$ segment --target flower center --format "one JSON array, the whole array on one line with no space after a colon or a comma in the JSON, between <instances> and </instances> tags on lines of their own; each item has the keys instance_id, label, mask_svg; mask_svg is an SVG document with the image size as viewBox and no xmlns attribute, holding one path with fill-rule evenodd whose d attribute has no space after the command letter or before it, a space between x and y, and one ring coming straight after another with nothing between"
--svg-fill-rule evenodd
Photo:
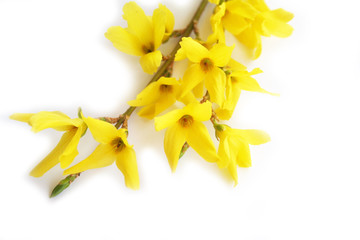
<instances>
[{"instance_id":1,"label":"flower center","mask_svg":"<svg viewBox=\"0 0 360 240\"><path fill-rule=\"evenodd\" d=\"M143 44L142 49L145 54L147 54L154 51L154 45L155 44L151 43L148 45L144 45Z\"/></svg>"},{"instance_id":2,"label":"flower center","mask_svg":"<svg viewBox=\"0 0 360 240\"><path fill-rule=\"evenodd\" d=\"M173 92L172 91L172 86L170 85L169 85L164 84L160 85L160 92L165 93Z\"/></svg>"},{"instance_id":3,"label":"flower center","mask_svg":"<svg viewBox=\"0 0 360 240\"><path fill-rule=\"evenodd\" d=\"M188 115L184 115L179 121L180 125L185 128L190 127L192 124L194 120L193 120L192 116Z\"/></svg>"},{"instance_id":4,"label":"flower center","mask_svg":"<svg viewBox=\"0 0 360 240\"><path fill-rule=\"evenodd\" d=\"M115 138L112 142L112 144L114 147L116 151L120 151L124 148L126 147L126 146L122 139L120 138Z\"/></svg>"},{"instance_id":5,"label":"flower center","mask_svg":"<svg viewBox=\"0 0 360 240\"><path fill-rule=\"evenodd\" d=\"M201 69L205 72L207 72L213 69L214 65L213 61L212 60L208 58L203 58L205 59L202 59L200 63Z\"/></svg>"}]
</instances>

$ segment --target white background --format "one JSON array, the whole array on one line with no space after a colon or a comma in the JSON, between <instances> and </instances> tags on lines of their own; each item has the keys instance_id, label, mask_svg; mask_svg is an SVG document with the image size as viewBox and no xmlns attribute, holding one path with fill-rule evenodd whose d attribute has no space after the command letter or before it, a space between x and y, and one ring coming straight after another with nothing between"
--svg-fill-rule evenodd
<instances>
[{"instance_id":1,"label":"white background","mask_svg":"<svg viewBox=\"0 0 360 240\"><path fill-rule=\"evenodd\" d=\"M105 116L116 116L127 108L126 101L133 99L149 80L150 76L142 72L137 58L118 52L103 35L107 28L114 25L126 26L126 22L121 18L124 1L66 0L58 1L36 0L0 0L0 100L1 108L0 139L1 143L0 174L0 240L27 239L240 239L258 240L279 239L360 239L360 199L359 194L360 172L360 124L359 109L360 53L359 8L357 0L336 1L332 0L267 0L268 5L273 9L281 7L296 14L291 24L295 29L294 34L288 39L263 38L263 55L252 63L241 52L241 46L229 36L229 44L236 43L234 58L251 68L260 67L265 73L255 76L266 90L282 94L279 98L261 94L243 92L233 118L228 124L236 128L253 128L265 130L273 137L270 143L251 148L253 167L239 170L239 184L235 189L222 171L201 159L192 149L181 159L176 173L172 175L162 148L164 132L155 132L152 121L141 119L135 114L131 117L129 141L136 149L141 185L140 191L132 191L125 187L122 175L115 165L86 172L58 197L49 200L48 194L62 177L62 170L57 166L38 180L27 175L31 170L56 144L62 133L48 129L35 135L26 124L9 120L8 116L15 112L32 112L58 110L76 118L77 107L82 106L85 115L96 117ZM183 0L161 0L175 15L178 30L186 25L199 1ZM76 158L76 162L86 157L96 145L89 133L79 145L80 155ZM208 19L212 11L208 7L199 26L204 37L209 32ZM149 16L160 1L138 0ZM178 77L186 63L178 63L176 72Z\"/></svg>"}]
</instances>

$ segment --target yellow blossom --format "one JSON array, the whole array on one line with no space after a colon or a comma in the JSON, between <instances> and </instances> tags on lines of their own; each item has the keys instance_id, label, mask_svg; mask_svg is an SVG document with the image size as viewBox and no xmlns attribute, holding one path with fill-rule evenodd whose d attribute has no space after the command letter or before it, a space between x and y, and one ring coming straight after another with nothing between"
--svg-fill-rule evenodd
<instances>
[{"instance_id":1,"label":"yellow blossom","mask_svg":"<svg viewBox=\"0 0 360 240\"><path fill-rule=\"evenodd\" d=\"M163 41L167 39L173 30L174 22L174 18L172 13L165 6L160 4L159 8L155 9L152 17L147 16L141 8L134 2L129 2L124 5L123 10L124 13L123 18L128 22L128 27L124 28L117 26L110 27L104 36L109 39L117 49L131 55L140 56L140 63L144 71L149 74L153 74L161 64L162 56L161 52L157 50Z\"/></svg>"},{"instance_id":2,"label":"yellow blossom","mask_svg":"<svg viewBox=\"0 0 360 240\"><path fill-rule=\"evenodd\" d=\"M139 178L135 152L132 147L128 144L127 137L127 130L122 128L121 129L117 129L111 124L104 121L88 117L84 119L95 140L100 143L91 155L79 163L64 171L64 175L69 174L73 174L96 168L106 167L116 162L117 166L124 175L126 186L133 189L139 189Z\"/></svg>"},{"instance_id":3,"label":"yellow blossom","mask_svg":"<svg viewBox=\"0 0 360 240\"><path fill-rule=\"evenodd\" d=\"M81 137L84 133L87 127L86 126L82 119L78 118L72 119L66 115L60 112L56 111L52 112L43 111L35 114L24 114L20 113L11 115L10 118L16 120L28 123L32 128L33 132L38 132L45 129L50 128L60 131L65 131L65 132L56 147L30 172L30 176L36 177L40 177L49 170L56 165L60 163L61 168L67 168L78 154L77 147Z\"/></svg>"},{"instance_id":4,"label":"yellow blossom","mask_svg":"<svg viewBox=\"0 0 360 240\"><path fill-rule=\"evenodd\" d=\"M190 60L191 64L186 71L183 78L182 89L182 93L181 97L183 96L195 88L198 89L194 92L196 97L200 97L203 92L203 86L204 84L210 95L211 101L216 103L222 105L225 97L224 92L225 92L226 76L224 71L220 68L226 66L230 59L234 47L229 47L224 44L216 44L209 50L205 47L191 38L189 37L184 37L180 43L181 47L180 53L176 55L176 60L180 60L184 55Z\"/></svg>"},{"instance_id":5,"label":"yellow blossom","mask_svg":"<svg viewBox=\"0 0 360 240\"><path fill-rule=\"evenodd\" d=\"M246 168L251 166L251 161L249 144L254 145L258 145L266 143L270 141L270 136L266 132L259 130L249 129L245 130L237 129L233 129L225 125L221 125L216 132L216 134L220 141L219 146L218 153L221 160L218 164L221 168L226 167L234 180L236 185L238 183L237 166Z\"/></svg>"},{"instance_id":6,"label":"yellow blossom","mask_svg":"<svg viewBox=\"0 0 360 240\"><path fill-rule=\"evenodd\" d=\"M230 1L224 1L219 5L215 9L213 14L210 19L211 26L213 31L213 33L208 37L207 42L213 43L217 42L224 43L225 41L224 28L228 31L234 35L236 35L240 33L244 30L250 25L250 21L255 19L258 12L251 4L246 1L242 0L234 0Z\"/></svg>"},{"instance_id":7,"label":"yellow blossom","mask_svg":"<svg viewBox=\"0 0 360 240\"><path fill-rule=\"evenodd\" d=\"M215 162L219 161L214 144L211 139L207 129L202 122L209 120L212 114L212 110L211 103L208 101L202 104L198 103L190 103L182 109L178 109L170 112L162 116L155 118L155 127L157 131L167 128L164 140L164 150L172 171L175 171L177 166L181 150L186 141L201 157L210 162Z\"/></svg>"},{"instance_id":8,"label":"yellow blossom","mask_svg":"<svg viewBox=\"0 0 360 240\"><path fill-rule=\"evenodd\" d=\"M287 37L291 35L294 29L287 23L293 18L293 14L282 9L270 10L263 0L231 0L222 3L221 5L217 6L213 15L211 18L211 22L213 33L209 36L208 41L214 42L214 40L224 41L222 33L224 28L235 36L243 44L254 51L254 58L258 58L260 56L262 47L261 42L261 36L265 36L268 37L272 35L279 37Z\"/></svg>"},{"instance_id":9,"label":"yellow blossom","mask_svg":"<svg viewBox=\"0 0 360 240\"><path fill-rule=\"evenodd\" d=\"M180 88L179 82L174 78L161 77L159 80L150 84L141 92L137 95L136 100L129 101L128 104L131 106L144 106L138 113L139 116L145 117L151 119L153 118L162 112L175 103L179 92Z\"/></svg>"},{"instance_id":10,"label":"yellow blossom","mask_svg":"<svg viewBox=\"0 0 360 240\"><path fill-rule=\"evenodd\" d=\"M276 96L278 96L278 94L271 93L260 87L257 81L251 76L263 72L259 68L255 68L250 72L247 71L245 66L232 59L228 63L224 68L224 72L225 70L227 76L226 83L226 98L223 105L216 109L216 113L219 118L225 120L229 120L231 117L240 96L241 90L256 92L265 93Z\"/></svg>"}]
</instances>

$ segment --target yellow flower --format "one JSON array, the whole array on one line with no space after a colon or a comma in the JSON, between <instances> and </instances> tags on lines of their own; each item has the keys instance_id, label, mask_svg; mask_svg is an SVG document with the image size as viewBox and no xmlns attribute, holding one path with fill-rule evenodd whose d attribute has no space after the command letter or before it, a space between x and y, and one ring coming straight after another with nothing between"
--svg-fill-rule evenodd
<instances>
[{"instance_id":1,"label":"yellow flower","mask_svg":"<svg viewBox=\"0 0 360 240\"><path fill-rule=\"evenodd\" d=\"M67 168L78 154L77 147L81 137L84 133L87 127L86 126L82 119L78 118L74 119L69 118L68 116L60 112L50 112L45 111L35 114L24 114L20 113L11 115L10 118L16 120L28 123L32 128L33 132L38 132L45 129L50 128L60 131L65 131L65 132L56 147L30 172L30 176L36 177L40 177L49 170L57 164L60 163L61 168Z\"/></svg>"},{"instance_id":2,"label":"yellow flower","mask_svg":"<svg viewBox=\"0 0 360 240\"><path fill-rule=\"evenodd\" d=\"M287 23L293 18L293 14L282 9L270 10L263 0L230 0L232 1L227 1L216 7L215 12L211 18L211 22L213 33L209 36L208 41L214 42L217 38L220 42L224 41L223 37L221 34L224 28L231 33L242 43L249 48L254 50L254 58L258 58L260 56L262 47L261 44L261 36L265 36L268 37L272 35L279 37L287 37L291 35L294 29Z\"/></svg>"},{"instance_id":3,"label":"yellow flower","mask_svg":"<svg viewBox=\"0 0 360 240\"><path fill-rule=\"evenodd\" d=\"M241 90L256 92L265 93L276 96L279 95L267 91L260 87L257 81L250 76L263 72L258 68L256 68L250 72L247 71L245 66L232 59L231 59L227 66L223 68L227 75L226 86L226 99L223 105L216 109L216 113L219 118L225 120L229 120L232 115L237 103L240 96Z\"/></svg>"},{"instance_id":4,"label":"yellow flower","mask_svg":"<svg viewBox=\"0 0 360 240\"><path fill-rule=\"evenodd\" d=\"M141 92L137 95L136 100L129 101L128 104L131 106L144 106L138 113L138 115L147 118L151 119L153 118L162 112L175 103L180 89L179 82L175 78L171 78L161 77L159 80L150 84Z\"/></svg>"},{"instance_id":5,"label":"yellow flower","mask_svg":"<svg viewBox=\"0 0 360 240\"><path fill-rule=\"evenodd\" d=\"M178 60L185 56L193 63L187 68L183 78L182 89L182 93L181 97L185 96L190 91L195 88L197 89L195 92L196 97L200 97L203 92L203 83L209 92L211 101L221 105L223 105L226 80L225 72L220 68L226 66L230 59L234 47L229 47L224 44L216 44L209 50L199 43L189 37L184 37L180 43L181 47L180 53L176 55L176 60Z\"/></svg>"},{"instance_id":6,"label":"yellow flower","mask_svg":"<svg viewBox=\"0 0 360 240\"><path fill-rule=\"evenodd\" d=\"M254 20L258 12L251 4L245 1L241 0L233 0L231 1L225 1L215 8L214 12L210 19L211 26L213 31L213 33L208 37L207 42L213 43L217 42L224 43L225 41L224 28L231 33L235 35L239 34L249 26L251 20Z\"/></svg>"},{"instance_id":7,"label":"yellow flower","mask_svg":"<svg viewBox=\"0 0 360 240\"><path fill-rule=\"evenodd\" d=\"M181 150L186 141L201 157L210 162L217 162L219 159L216 153L216 150L214 144L211 139L207 129L202 122L209 120L212 114L212 110L211 103L208 101L202 104L198 103L190 103L182 109L172 111L162 116L155 118L155 127L157 131L167 128L164 140L164 150L172 171L175 171L177 166Z\"/></svg>"},{"instance_id":8,"label":"yellow flower","mask_svg":"<svg viewBox=\"0 0 360 240\"><path fill-rule=\"evenodd\" d=\"M260 56L262 47L261 42L261 35L264 36L269 37L272 35L283 38L290 36L293 32L293 28L288 23L294 16L293 14L282 9L281 8L273 10L270 10L263 0L248 0L249 3L259 11L259 13L247 28L238 35L236 36L238 40L248 47L255 50L255 58L258 58Z\"/></svg>"},{"instance_id":9,"label":"yellow flower","mask_svg":"<svg viewBox=\"0 0 360 240\"><path fill-rule=\"evenodd\" d=\"M88 117L84 119L95 140L100 143L91 155L79 163L64 171L64 175L77 173L85 171L89 169L99 168L108 166L116 162L117 166L124 175L126 186L133 189L139 189L139 178L135 152L132 147L127 142L127 129L117 129L111 124L104 121Z\"/></svg>"},{"instance_id":10,"label":"yellow flower","mask_svg":"<svg viewBox=\"0 0 360 240\"><path fill-rule=\"evenodd\" d=\"M245 130L237 129L233 129L229 127L224 125L220 125L217 130L216 134L220 141L218 152L219 156L221 160L218 164L220 168L226 167L234 180L236 185L238 183L237 166L246 168L251 166L251 161L249 144L254 145L258 145L263 144L270 141L270 136L266 132L259 130L249 129Z\"/></svg>"},{"instance_id":11,"label":"yellow flower","mask_svg":"<svg viewBox=\"0 0 360 240\"><path fill-rule=\"evenodd\" d=\"M143 69L146 73L153 74L161 64L162 56L161 52L157 50L163 41L167 39L173 30L174 22L173 14L164 6L160 4L159 8L155 9L152 17L146 16L143 10L134 2L129 2L124 5L123 10L124 14L123 17L127 22L129 26L125 29L119 26L110 27L104 36L109 39L117 49L131 55L140 56L140 63Z\"/></svg>"}]
</instances>

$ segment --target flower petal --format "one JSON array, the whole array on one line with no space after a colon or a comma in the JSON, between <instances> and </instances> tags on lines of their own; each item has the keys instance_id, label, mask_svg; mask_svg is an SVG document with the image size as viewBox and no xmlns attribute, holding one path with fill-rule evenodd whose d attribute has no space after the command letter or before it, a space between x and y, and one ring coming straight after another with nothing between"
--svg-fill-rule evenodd
<instances>
[{"instance_id":1,"label":"flower petal","mask_svg":"<svg viewBox=\"0 0 360 240\"><path fill-rule=\"evenodd\" d=\"M249 22L247 21L241 16L237 14L226 14L222 20L223 25L226 30L235 35L239 34L249 26Z\"/></svg>"},{"instance_id":2,"label":"flower petal","mask_svg":"<svg viewBox=\"0 0 360 240\"><path fill-rule=\"evenodd\" d=\"M85 124L82 124L79 128L70 131L76 131L76 132L62 153L59 158L60 166L62 169L66 168L72 163L74 159L78 154L77 146L78 146L80 139L87 127Z\"/></svg>"},{"instance_id":3,"label":"flower petal","mask_svg":"<svg viewBox=\"0 0 360 240\"><path fill-rule=\"evenodd\" d=\"M81 124L82 120L78 119L72 119L69 117L61 113L60 115L58 112L51 112L43 111L34 115L30 118L29 123L32 127L33 132L38 132L45 129L50 128L52 128L59 131L66 131L70 130L75 127L79 126Z\"/></svg>"},{"instance_id":4,"label":"flower petal","mask_svg":"<svg viewBox=\"0 0 360 240\"><path fill-rule=\"evenodd\" d=\"M225 14L226 8L225 4L221 4L221 5L216 7L213 14L210 19L211 26L213 33L209 35L206 41L206 43L210 44L215 43L225 43L225 38L224 31L223 27L222 20Z\"/></svg>"},{"instance_id":5,"label":"flower petal","mask_svg":"<svg viewBox=\"0 0 360 240\"><path fill-rule=\"evenodd\" d=\"M273 10L272 9L269 13L263 13L266 14L270 13L273 18L279 21L287 23L288 22L293 19L294 15L294 14L285 10L281 8Z\"/></svg>"},{"instance_id":6,"label":"flower petal","mask_svg":"<svg viewBox=\"0 0 360 240\"><path fill-rule=\"evenodd\" d=\"M228 69L229 67L231 71L246 71L246 67L240 63L233 59L230 59L229 63L227 65Z\"/></svg>"},{"instance_id":7,"label":"flower petal","mask_svg":"<svg viewBox=\"0 0 360 240\"><path fill-rule=\"evenodd\" d=\"M205 74L201 69L200 65L196 63L191 65L187 68L187 69L184 74L183 81L181 85L181 89L182 95L181 93L180 98L184 97L187 94L196 86L202 82L204 80Z\"/></svg>"},{"instance_id":8,"label":"flower petal","mask_svg":"<svg viewBox=\"0 0 360 240\"><path fill-rule=\"evenodd\" d=\"M230 161L231 154L230 149L228 138L223 132L219 132L220 138L218 150L218 154L220 161L219 159L218 166L221 168L223 168L229 165Z\"/></svg>"},{"instance_id":9,"label":"flower petal","mask_svg":"<svg viewBox=\"0 0 360 240\"><path fill-rule=\"evenodd\" d=\"M152 19L154 30L154 49L158 49L161 44L164 37L165 31L166 17L166 13L163 9L159 8L158 8L154 10L153 14Z\"/></svg>"},{"instance_id":10,"label":"flower petal","mask_svg":"<svg viewBox=\"0 0 360 240\"><path fill-rule=\"evenodd\" d=\"M258 58L260 56L262 47L261 44L261 37L254 27L250 27L246 29L238 35L236 37L239 41L249 48L255 50L254 57L254 59Z\"/></svg>"},{"instance_id":11,"label":"flower petal","mask_svg":"<svg viewBox=\"0 0 360 240\"><path fill-rule=\"evenodd\" d=\"M138 94L136 100L128 101L129 106L144 106L150 104L156 103L160 101L161 96L166 95L173 95L174 97L178 95L179 89L179 82L174 78L161 77L159 80L148 85L143 91ZM162 85L167 85L171 86L171 88L169 92L163 92L162 89Z\"/></svg>"},{"instance_id":12,"label":"flower petal","mask_svg":"<svg viewBox=\"0 0 360 240\"><path fill-rule=\"evenodd\" d=\"M169 127L175 124L183 115L183 111L182 109L178 109L169 112L159 117L155 117L155 129L158 131Z\"/></svg>"},{"instance_id":13,"label":"flower petal","mask_svg":"<svg viewBox=\"0 0 360 240\"><path fill-rule=\"evenodd\" d=\"M294 30L293 27L286 23L279 21L271 19L266 19L264 22L264 28L271 34L278 37L285 38L290 36Z\"/></svg>"},{"instance_id":14,"label":"flower petal","mask_svg":"<svg viewBox=\"0 0 360 240\"><path fill-rule=\"evenodd\" d=\"M186 59L187 57L185 50L183 48L179 48L181 49L178 49L175 55L175 57L174 61L180 61Z\"/></svg>"},{"instance_id":15,"label":"flower petal","mask_svg":"<svg viewBox=\"0 0 360 240\"><path fill-rule=\"evenodd\" d=\"M247 168L252 166L251 158L250 153L250 149L248 144L247 143L239 142L238 149L239 147L239 151L236 160L238 166L240 167Z\"/></svg>"},{"instance_id":16,"label":"flower petal","mask_svg":"<svg viewBox=\"0 0 360 240\"><path fill-rule=\"evenodd\" d=\"M185 129L186 131L186 140L191 147L203 158L207 161L210 162L218 162L219 160L213 141L212 141L208 131L204 124L200 122L194 121L191 126L191 127Z\"/></svg>"},{"instance_id":17,"label":"flower petal","mask_svg":"<svg viewBox=\"0 0 360 240\"><path fill-rule=\"evenodd\" d=\"M59 157L64 151L68 145L75 135L77 130L73 129L63 134L63 135L56 147L33 169L30 173L31 176L36 177L40 177L53 167L58 163L59 163Z\"/></svg>"},{"instance_id":18,"label":"flower petal","mask_svg":"<svg viewBox=\"0 0 360 240\"><path fill-rule=\"evenodd\" d=\"M165 35L166 35L163 40L163 41L167 40L167 39L171 34L173 30L175 22L175 19L173 14L165 5L159 4L159 8L165 12L165 19L166 17L165 24Z\"/></svg>"},{"instance_id":19,"label":"flower petal","mask_svg":"<svg viewBox=\"0 0 360 240\"><path fill-rule=\"evenodd\" d=\"M160 98L160 93L159 88L161 84L157 81L150 84L143 90L138 94L135 100L128 101L128 104L131 106L143 106L154 103Z\"/></svg>"},{"instance_id":20,"label":"flower petal","mask_svg":"<svg viewBox=\"0 0 360 240\"><path fill-rule=\"evenodd\" d=\"M227 10L231 13L227 15L235 15L241 16L245 18L253 20L259 13L259 11L257 10L250 4L245 1L228 1L227 3L226 1L226 6ZM232 22L235 24L236 24L236 22Z\"/></svg>"},{"instance_id":21,"label":"flower petal","mask_svg":"<svg viewBox=\"0 0 360 240\"><path fill-rule=\"evenodd\" d=\"M226 90L226 98L222 106L216 110L216 112L219 118L223 120L229 120L231 117L236 106L241 93L241 89L238 84L234 84L231 77L227 77Z\"/></svg>"},{"instance_id":22,"label":"flower petal","mask_svg":"<svg viewBox=\"0 0 360 240\"><path fill-rule=\"evenodd\" d=\"M228 166L228 170L233 179L235 183L234 185L236 186L238 183L238 176L236 163L235 161L231 161Z\"/></svg>"},{"instance_id":23,"label":"flower petal","mask_svg":"<svg viewBox=\"0 0 360 240\"><path fill-rule=\"evenodd\" d=\"M165 94L160 96L157 102L144 107L138 112L138 115L145 118L152 119L159 114L167 109L175 103L176 101L175 95L171 94Z\"/></svg>"},{"instance_id":24,"label":"flower petal","mask_svg":"<svg viewBox=\"0 0 360 240\"><path fill-rule=\"evenodd\" d=\"M184 96L185 97L179 98L178 99L178 100L186 105L190 104L191 103L197 102L197 100L193 93L191 92L189 92L189 93Z\"/></svg>"},{"instance_id":25,"label":"flower petal","mask_svg":"<svg viewBox=\"0 0 360 240\"><path fill-rule=\"evenodd\" d=\"M162 53L158 50L153 52L148 53L140 58L140 63L144 72L149 73L147 74L152 74L157 71L157 70L161 63L162 59Z\"/></svg>"},{"instance_id":26,"label":"flower petal","mask_svg":"<svg viewBox=\"0 0 360 240\"><path fill-rule=\"evenodd\" d=\"M261 41L259 33L257 33L254 27L249 27L240 34L236 36L239 41L249 48L254 49L258 47L260 41Z\"/></svg>"},{"instance_id":27,"label":"flower petal","mask_svg":"<svg viewBox=\"0 0 360 240\"><path fill-rule=\"evenodd\" d=\"M205 88L204 85L204 81L201 81L200 83L193 88L193 95L197 98L202 98L204 96L204 92Z\"/></svg>"},{"instance_id":28,"label":"flower petal","mask_svg":"<svg viewBox=\"0 0 360 240\"><path fill-rule=\"evenodd\" d=\"M107 144L111 143L114 139L118 137L118 130L111 124L107 122L89 117L85 118L84 119L84 120L92 134L95 140L100 143Z\"/></svg>"},{"instance_id":29,"label":"flower petal","mask_svg":"<svg viewBox=\"0 0 360 240\"><path fill-rule=\"evenodd\" d=\"M210 52L210 59L212 59L213 60L215 65L219 67L224 67L230 61L232 52L235 46L229 47L224 44L216 44L210 49L209 54Z\"/></svg>"},{"instance_id":30,"label":"flower petal","mask_svg":"<svg viewBox=\"0 0 360 240\"><path fill-rule=\"evenodd\" d=\"M222 120L228 120L232 117L233 111L233 109L223 108L219 108L215 110L215 112L218 118Z\"/></svg>"},{"instance_id":31,"label":"flower petal","mask_svg":"<svg viewBox=\"0 0 360 240\"><path fill-rule=\"evenodd\" d=\"M269 11L270 10L267 5L266 5L264 0L247 0L248 4L249 3L258 10L262 12L267 11Z\"/></svg>"},{"instance_id":32,"label":"flower petal","mask_svg":"<svg viewBox=\"0 0 360 240\"><path fill-rule=\"evenodd\" d=\"M130 33L125 29L119 26L114 26L109 28L105 34L105 37L111 41L113 43L114 47L123 52L127 54L138 56L141 56L145 54L145 53L143 49L143 45L136 36Z\"/></svg>"},{"instance_id":33,"label":"flower petal","mask_svg":"<svg viewBox=\"0 0 360 240\"><path fill-rule=\"evenodd\" d=\"M91 169L100 168L108 166L112 164L116 159L116 155L114 149L111 145L107 144L99 144L95 150L85 159L72 167L64 171L63 175L73 174L82 172Z\"/></svg>"},{"instance_id":34,"label":"flower petal","mask_svg":"<svg viewBox=\"0 0 360 240\"><path fill-rule=\"evenodd\" d=\"M264 131L253 129L248 129L244 130L240 129L231 129L231 130L233 133L238 135L242 137L241 138L245 139L246 142L252 145L258 145L266 143L270 141L271 139L269 135Z\"/></svg>"},{"instance_id":35,"label":"flower petal","mask_svg":"<svg viewBox=\"0 0 360 240\"><path fill-rule=\"evenodd\" d=\"M173 172L175 172L178 163L181 150L183 146L186 141L186 138L183 130L180 124L176 123L167 129L165 133L164 144L164 150L168 160L170 166Z\"/></svg>"},{"instance_id":36,"label":"flower petal","mask_svg":"<svg viewBox=\"0 0 360 240\"><path fill-rule=\"evenodd\" d=\"M36 114L28 113L15 113L17 114L12 114L10 117L10 119L19 121L28 123L29 125L30 123L30 121L31 117L35 115Z\"/></svg>"},{"instance_id":37,"label":"flower petal","mask_svg":"<svg viewBox=\"0 0 360 240\"><path fill-rule=\"evenodd\" d=\"M130 147L126 147L119 152L117 154L116 164L119 169L123 173L125 181L125 185L129 188L135 190L139 189L140 185L138 170L135 151L131 148Z\"/></svg>"},{"instance_id":38,"label":"flower petal","mask_svg":"<svg viewBox=\"0 0 360 240\"><path fill-rule=\"evenodd\" d=\"M123 8L123 13L124 11L123 17L127 22L129 31L138 37L139 41L140 41L149 48L148 44L153 43L153 27L150 19L146 16L144 12L136 3L132 1L125 4Z\"/></svg>"},{"instance_id":39,"label":"flower petal","mask_svg":"<svg viewBox=\"0 0 360 240\"><path fill-rule=\"evenodd\" d=\"M210 101L205 101L207 102L200 104L202 103L197 102L191 103L184 107L183 110L183 115L188 115L192 116L195 121L200 121L198 122L206 121L210 120L212 113L212 105Z\"/></svg>"},{"instance_id":40,"label":"flower petal","mask_svg":"<svg viewBox=\"0 0 360 240\"><path fill-rule=\"evenodd\" d=\"M259 83L253 78L252 78L250 74L254 73L245 71L243 72L236 72L232 73L233 85L235 89L238 88L243 90L248 91L256 92L265 93L275 96L279 96L279 94L272 93L260 87Z\"/></svg>"},{"instance_id":41,"label":"flower petal","mask_svg":"<svg viewBox=\"0 0 360 240\"><path fill-rule=\"evenodd\" d=\"M206 73L205 82L205 86L208 91L209 92L211 101L217 103L221 107L225 99L225 95L226 77L224 71L216 67L212 71L207 74Z\"/></svg>"},{"instance_id":42,"label":"flower petal","mask_svg":"<svg viewBox=\"0 0 360 240\"><path fill-rule=\"evenodd\" d=\"M204 58L210 57L209 56L209 52L207 48L206 48L198 42L193 39L190 37L183 37L181 42L180 43L182 50L183 48L187 57L191 62L198 63Z\"/></svg>"},{"instance_id":43,"label":"flower petal","mask_svg":"<svg viewBox=\"0 0 360 240\"><path fill-rule=\"evenodd\" d=\"M153 119L156 115L155 116L156 109L156 105L157 104L153 103L142 107L138 113L139 116L149 119Z\"/></svg>"}]
</instances>

